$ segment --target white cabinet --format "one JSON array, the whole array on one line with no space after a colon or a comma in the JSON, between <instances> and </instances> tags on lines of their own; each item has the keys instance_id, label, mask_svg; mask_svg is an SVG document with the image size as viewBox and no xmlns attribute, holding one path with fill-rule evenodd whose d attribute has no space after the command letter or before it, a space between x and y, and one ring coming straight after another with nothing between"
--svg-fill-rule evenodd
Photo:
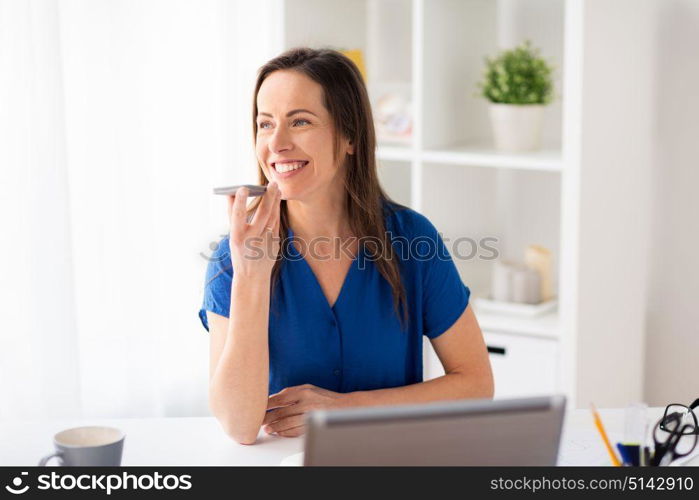
<instances>
[{"instance_id":1,"label":"white cabinet","mask_svg":"<svg viewBox=\"0 0 699 500\"><path fill-rule=\"evenodd\" d=\"M502 398L535 395L550 394L560 391L557 383L558 341L553 339L538 338L512 334L484 331L484 337L488 348L495 381L495 398Z\"/></svg>"},{"instance_id":2,"label":"white cabinet","mask_svg":"<svg viewBox=\"0 0 699 500\"><path fill-rule=\"evenodd\" d=\"M495 381L495 399L551 394L564 392L558 376L560 355L559 348L559 341L555 338L542 337L523 335L519 333L506 333L483 330ZM425 380L442 376L444 371L428 339L425 338L423 344L425 364L424 373Z\"/></svg>"}]
</instances>

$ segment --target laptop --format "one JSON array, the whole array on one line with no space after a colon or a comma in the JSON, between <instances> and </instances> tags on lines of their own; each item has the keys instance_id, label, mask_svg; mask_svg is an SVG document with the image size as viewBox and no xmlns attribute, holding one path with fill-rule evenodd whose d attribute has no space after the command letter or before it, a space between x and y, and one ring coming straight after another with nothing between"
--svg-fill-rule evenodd
<instances>
[{"instance_id":1,"label":"laptop","mask_svg":"<svg viewBox=\"0 0 699 500\"><path fill-rule=\"evenodd\" d=\"M461 400L415 405L383 406L313 411L307 414L303 464L310 466L548 466L556 464L559 449L566 399L563 395L493 400Z\"/></svg>"}]
</instances>

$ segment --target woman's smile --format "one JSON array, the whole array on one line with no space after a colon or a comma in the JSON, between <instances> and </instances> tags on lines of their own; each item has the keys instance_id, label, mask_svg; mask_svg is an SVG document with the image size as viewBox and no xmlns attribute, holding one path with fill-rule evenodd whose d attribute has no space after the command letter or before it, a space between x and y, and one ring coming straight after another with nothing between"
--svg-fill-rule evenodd
<instances>
[{"instance_id":1,"label":"woman's smile","mask_svg":"<svg viewBox=\"0 0 699 500\"><path fill-rule=\"evenodd\" d=\"M276 178L283 179L287 179L300 173L309 163L309 161L299 160L279 160L281 161L271 163L272 169Z\"/></svg>"}]
</instances>

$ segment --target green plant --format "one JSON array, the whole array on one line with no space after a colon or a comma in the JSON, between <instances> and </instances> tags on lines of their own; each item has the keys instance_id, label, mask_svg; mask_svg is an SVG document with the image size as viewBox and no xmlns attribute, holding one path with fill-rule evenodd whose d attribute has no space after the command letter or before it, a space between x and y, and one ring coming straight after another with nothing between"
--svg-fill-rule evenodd
<instances>
[{"instance_id":1,"label":"green plant","mask_svg":"<svg viewBox=\"0 0 699 500\"><path fill-rule=\"evenodd\" d=\"M543 58L539 57L539 50L531 47L531 41L527 40L513 49L503 51L494 59L485 57L486 67L484 74L484 79L477 84L481 89L480 95L494 103L517 104L546 104L551 101L553 88L552 77L553 66L549 65Z\"/></svg>"}]
</instances>

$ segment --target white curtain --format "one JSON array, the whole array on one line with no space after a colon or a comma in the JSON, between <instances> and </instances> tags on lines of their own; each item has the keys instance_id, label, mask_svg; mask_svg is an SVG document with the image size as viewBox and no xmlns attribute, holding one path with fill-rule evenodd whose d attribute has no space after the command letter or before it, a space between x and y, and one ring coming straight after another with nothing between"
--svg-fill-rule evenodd
<instances>
[{"instance_id":1,"label":"white curtain","mask_svg":"<svg viewBox=\"0 0 699 500\"><path fill-rule=\"evenodd\" d=\"M79 417L207 416L208 336L197 318L210 243L227 231L225 200L210 195L214 184L256 181L250 129L250 100L256 69L279 49L276 30L279 2L136 0L0 0L0 353L0 419L41 419Z\"/></svg>"}]
</instances>

